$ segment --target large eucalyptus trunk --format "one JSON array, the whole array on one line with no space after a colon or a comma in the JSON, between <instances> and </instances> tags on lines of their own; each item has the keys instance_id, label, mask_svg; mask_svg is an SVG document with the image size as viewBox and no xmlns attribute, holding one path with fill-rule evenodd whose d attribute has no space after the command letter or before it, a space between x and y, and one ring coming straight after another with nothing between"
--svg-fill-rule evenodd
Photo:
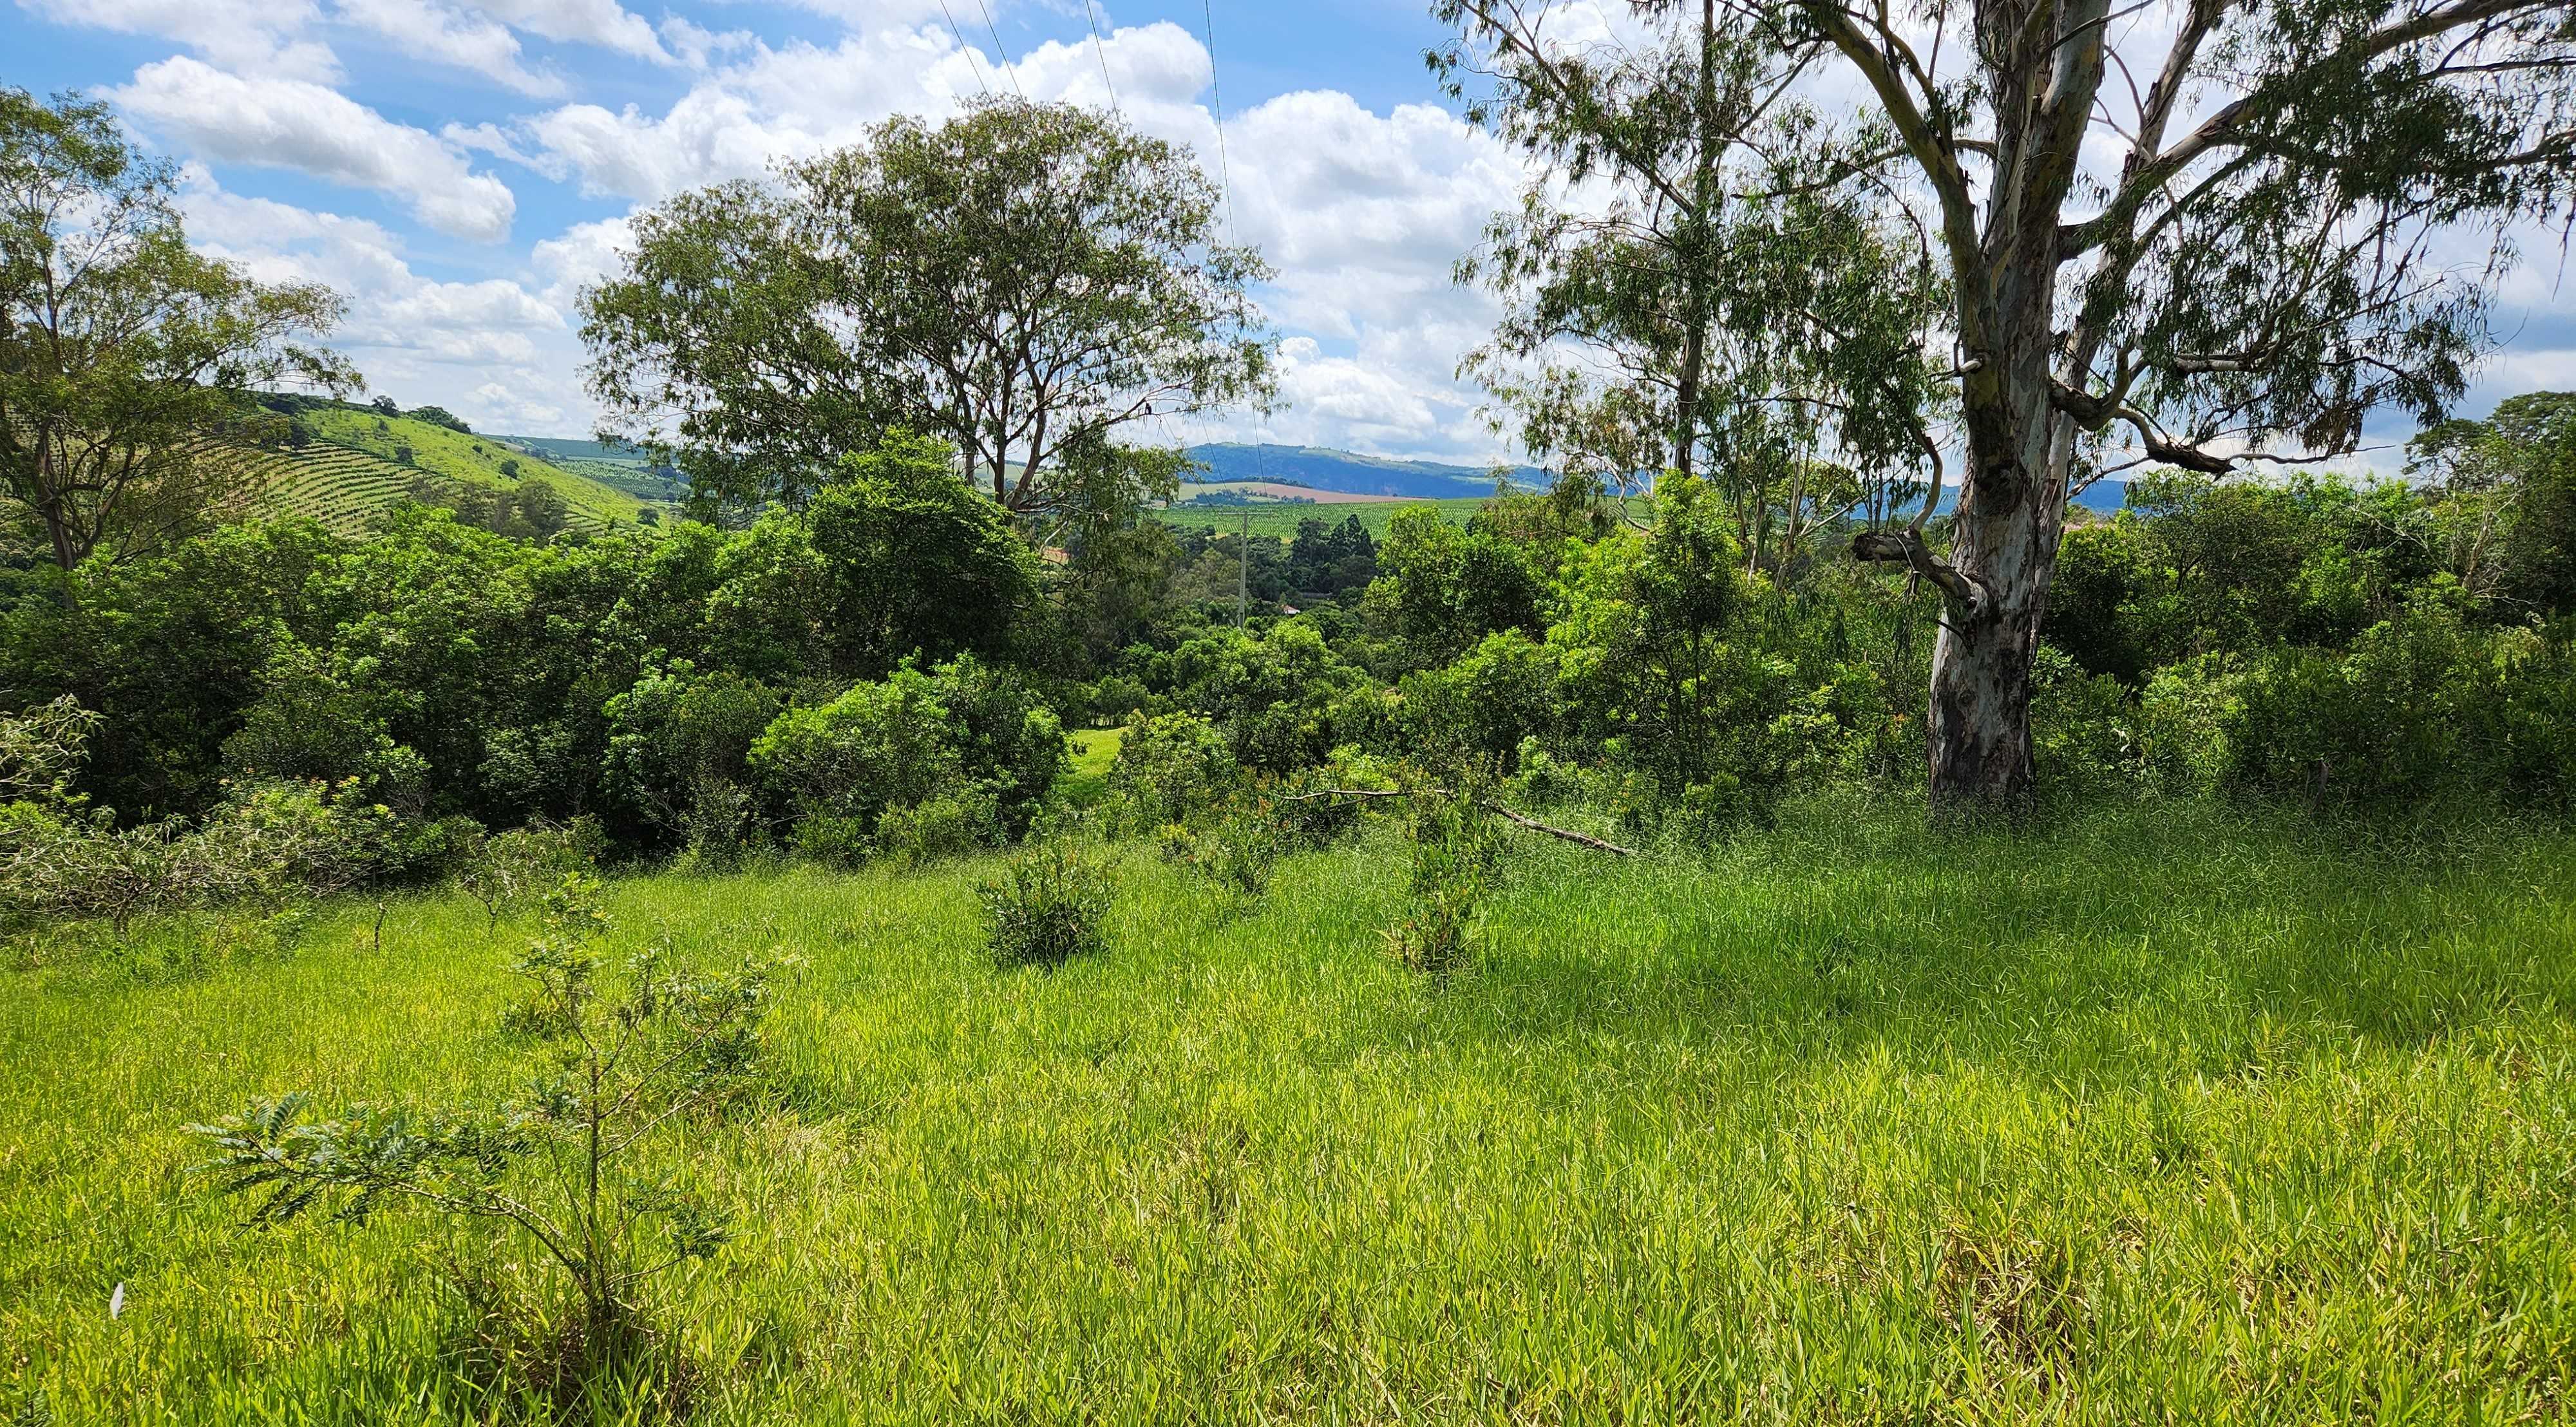
<instances>
[{"instance_id":1,"label":"large eucalyptus trunk","mask_svg":"<svg viewBox=\"0 0 2576 1427\"><path fill-rule=\"evenodd\" d=\"M2018 231L2000 227L1988 235L1987 299L1978 315L1989 341L1961 382L1968 465L1954 518L1948 564L1962 580L1946 588L1946 615L1934 655L1926 727L1931 801L1936 812L1972 809L2017 814L2028 810L2035 789L2031 716L2032 673L2062 529L2075 428L2051 400L2057 342L2053 327L2057 275L2053 219ZM2052 168L2044 156L2033 167Z\"/></svg>"},{"instance_id":2,"label":"large eucalyptus trunk","mask_svg":"<svg viewBox=\"0 0 2576 1427\"><path fill-rule=\"evenodd\" d=\"M1973 514L1963 506L1950 556L1952 564L1994 593L1965 619L1945 618L1934 654L1927 719L1930 790L1936 809L1976 808L2019 812L2032 796L2031 677L2045 600L2043 590L2056 553L2030 500L2006 493L1988 494L2000 481L1979 480L1972 486Z\"/></svg>"}]
</instances>

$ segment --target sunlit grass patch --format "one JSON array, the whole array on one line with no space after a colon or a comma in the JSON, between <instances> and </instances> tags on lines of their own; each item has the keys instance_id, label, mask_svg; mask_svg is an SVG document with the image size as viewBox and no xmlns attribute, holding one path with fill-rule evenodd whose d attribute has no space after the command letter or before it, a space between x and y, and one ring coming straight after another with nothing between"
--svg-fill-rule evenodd
<instances>
[{"instance_id":1,"label":"sunlit grass patch","mask_svg":"<svg viewBox=\"0 0 2576 1427\"><path fill-rule=\"evenodd\" d=\"M1290 859L1250 905L1218 900L1143 849L1122 855L1105 951L1049 969L997 969L974 888L993 868L626 880L608 893L622 946L664 936L689 958L781 951L801 960L769 1014L768 1096L670 1151L733 1222L721 1256L674 1281L670 1318L705 1376L695 1421L2549 1421L2565 1411L2576 1339L2576 845L2504 831L2354 852L2315 830L2167 811L2018 835L1925 835L1910 819L1824 811L1690 859L1614 863L1528 838L1507 849L1470 963L1439 983L1398 966L1381 935L1405 910L1405 851L1380 827L1355 845ZM501 1028L527 920L437 897L392 905L377 953L355 908L311 929L292 954L220 957L144 982L69 956L0 979L0 1407L66 1422L468 1422L495 1414L456 1356L472 1344L469 1283L530 1273L418 1218L249 1232L185 1170L200 1154L176 1128L296 1087L327 1101L433 1099L515 1088L536 1052Z\"/></svg>"}]
</instances>

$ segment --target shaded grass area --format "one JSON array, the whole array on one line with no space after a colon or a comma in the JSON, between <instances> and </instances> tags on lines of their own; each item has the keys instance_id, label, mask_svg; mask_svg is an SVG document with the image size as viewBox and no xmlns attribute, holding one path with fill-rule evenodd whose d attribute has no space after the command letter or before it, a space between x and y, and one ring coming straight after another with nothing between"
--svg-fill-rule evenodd
<instances>
[{"instance_id":1,"label":"shaded grass area","mask_svg":"<svg viewBox=\"0 0 2576 1427\"><path fill-rule=\"evenodd\" d=\"M2576 1319L2576 843L2500 830L2382 847L2204 812L2141 811L2026 837L1921 834L1904 817L1819 811L1696 860L1610 865L1553 844L1517 844L1477 968L1439 986L1391 964L1378 934L1399 913L1403 858L1384 833L1286 866L1264 903L1245 909L1132 854L1107 956L1048 974L998 972L979 954L972 865L918 876L645 878L612 889L624 945L661 935L699 957L778 946L805 960L772 1017L773 1091L760 1112L693 1133L698 1184L735 1208L736 1242L672 1294L713 1422L976 1421L2559 1421L2568 1414ZM533 1052L497 1029L522 923L489 935L469 902L397 903L374 951L367 908L315 927L297 952L249 954L155 981L62 947L0 980L0 1388L56 1422L465 1422L490 1414L460 1365L472 1325L453 1278L528 1272L418 1218L247 1234L184 1173L198 1154L174 1128L288 1088L381 1101L499 1090L526 1076Z\"/></svg>"}]
</instances>

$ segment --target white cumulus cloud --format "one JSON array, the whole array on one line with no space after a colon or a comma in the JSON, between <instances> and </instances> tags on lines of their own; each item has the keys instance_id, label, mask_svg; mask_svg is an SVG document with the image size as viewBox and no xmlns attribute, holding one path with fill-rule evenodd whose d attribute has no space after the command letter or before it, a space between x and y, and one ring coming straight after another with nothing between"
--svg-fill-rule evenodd
<instances>
[{"instance_id":1,"label":"white cumulus cloud","mask_svg":"<svg viewBox=\"0 0 2576 1427\"><path fill-rule=\"evenodd\" d=\"M521 43L509 28L482 14L466 12L424 0L337 0L337 14L343 19L393 43L408 55L488 75L513 90L535 97L559 97L568 91L560 75L532 71L523 64Z\"/></svg>"},{"instance_id":2,"label":"white cumulus cloud","mask_svg":"<svg viewBox=\"0 0 2576 1427\"><path fill-rule=\"evenodd\" d=\"M17 0L21 9L53 22L170 40L182 44L222 66L327 82L339 76L338 60L328 46L305 35L321 16L314 0Z\"/></svg>"},{"instance_id":3,"label":"white cumulus cloud","mask_svg":"<svg viewBox=\"0 0 2576 1427\"><path fill-rule=\"evenodd\" d=\"M294 169L330 181L398 196L427 225L455 236L491 242L507 236L516 206L510 188L493 175L471 173L463 156L433 134L393 122L328 88L305 81L235 76L183 56L145 65L113 96L132 114L206 158Z\"/></svg>"}]
</instances>

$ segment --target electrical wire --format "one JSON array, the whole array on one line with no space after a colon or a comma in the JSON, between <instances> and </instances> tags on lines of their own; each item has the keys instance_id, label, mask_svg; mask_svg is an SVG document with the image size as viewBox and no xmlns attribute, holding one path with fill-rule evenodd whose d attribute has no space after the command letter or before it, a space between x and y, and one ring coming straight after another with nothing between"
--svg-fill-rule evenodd
<instances>
[{"instance_id":1,"label":"electrical wire","mask_svg":"<svg viewBox=\"0 0 2576 1427\"><path fill-rule=\"evenodd\" d=\"M979 89L989 98L992 92L971 46L965 41L946 0L940 0L940 7L952 33L978 81Z\"/></svg>"},{"instance_id":2,"label":"electrical wire","mask_svg":"<svg viewBox=\"0 0 2576 1427\"><path fill-rule=\"evenodd\" d=\"M1211 98L1220 166L1220 184L1226 207L1228 236L1230 241L1235 239L1237 231L1226 148L1221 90L1218 84L1216 50L1213 37L1212 0L1203 0L1206 40L1211 66Z\"/></svg>"},{"instance_id":3,"label":"electrical wire","mask_svg":"<svg viewBox=\"0 0 2576 1427\"><path fill-rule=\"evenodd\" d=\"M997 62L1011 81L1013 88L1025 103L1026 95L1017 78L1015 70L1008 62L1007 53L995 24L987 0L978 0L989 30L996 43Z\"/></svg>"},{"instance_id":4,"label":"electrical wire","mask_svg":"<svg viewBox=\"0 0 2576 1427\"><path fill-rule=\"evenodd\" d=\"M1120 106L1106 61L1105 50L1093 0L1084 0L1086 15L1103 79L1113 111L1120 111Z\"/></svg>"}]
</instances>

